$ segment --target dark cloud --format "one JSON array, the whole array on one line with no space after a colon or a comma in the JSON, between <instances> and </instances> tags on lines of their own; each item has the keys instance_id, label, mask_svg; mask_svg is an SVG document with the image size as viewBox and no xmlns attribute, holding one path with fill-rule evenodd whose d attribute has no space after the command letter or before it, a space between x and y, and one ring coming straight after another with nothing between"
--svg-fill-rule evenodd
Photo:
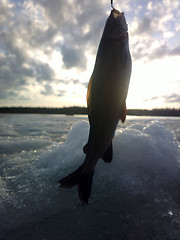
<instances>
[{"instance_id":1,"label":"dark cloud","mask_svg":"<svg viewBox=\"0 0 180 240\"><path fill-rule=\"evenodd\" d=\"M180 94L179 94L173 93L175 94L172 94L168 96L164 96L165 102L168 103L179 103L180 105Z\"/></svg>"},{"instance_id":2,"label":"dark cloud","mask_svg":"<svg viewBox=\"0 0 180 240\"><path fill-rule=\"evenodd\" d=\"M173 49L172 49L170 53L172 54L170 55L180 55L180 45L178 46Z\"/></svg>"},{"instance_id":3,"label":"dark cloud","mask_svg":"<svg viewBox=\"0 0 180 240\"><path fill-rule=\"evenodd\" d=\"M83 82L80 84L86 88L88 87L88 82Z\"/></svg>"},{"instance_id":4,"label":"dark cloud","mask_svg":"<svg viewBox=\"0 0 180 240\"><path fill-rule=\"evenodd\" d=\"M46 84L44 85L44 89L45 90L41 91L41 94L46 96L54 94L53 87L52 89L51 85Z\"/></svg>"},{"instance_id":5,"label":"dark cloud","mask_svg":"<svg viewBox=\"0 0 180 240\"><path fill-rule=\"evenodd\" d=\"M142 34L147 33L145 34L152 32L153 28L152 27L152 19L150 17L146 16L144 16L139 22L136 32L138 34Z\"/></svg>"},{"instance_id":6,"label":"dark cloud","mask_svg":"<svg viewBox=\"0 0 180 240\"><path fill-rule=\"evenodd\" d=\"M33 60L23 56L22 54L20 58L17 53L19 51L13 51L13 48L11 48L11 53L10 53L6 55L0 55L1 68L0 75L0 89L3 89L3 94L1 94L1 98L8 98L8 96L12 96L11 92L15 91L20 94L21 90L25 89L28 85L32 84L31 80L27 80L30 79L34 79L34 81L39 82L49 82L53 80L54 74L52 69L46 64L39 62L38 63L35 59ZM15 94L14 97L18 97Z\"/></svg>"},{"instance_id":7,"label":"dark cloud","mask_svg":"<svg viewBox=\"0 0 180 240\"><path fill-rule=\"evenodd\" d=\"M152 47L153 41L149 39L149 42L148 42L142 46L141 45L136 47L132 52L133 52L133 56L134 60L136 60L144 58L146 58L148 62L149 61L157 59L161 59L168 56L176 56L180 55L180 45L175 47L176 48L171 48L167 45L164 44L156 48ZM148 48L146 47L148 44Z\"/></svg>"},{"instance_id":8,"label":"dark cloud","mask_svg":"<svg viewBox=\"0 0 180 240\"><path fill-rule=\"evenodd\" d=\"M80 84L87 87L87 83L82 83L76 79L70 80L58 79L51 65L46 64L46 58L50 59L54 50L60 53L64 68L68 70L75 68L80 71L85 71L87 67L86 53L96 54L99 42L107 16L106 10L110 10L110 1L84 0L73 0L69 1L59 0L42 0L30 1L0 0L0 92L1 99L15 98L16 99L25 97L22 93L28 89L28 86L39 86L44 89L39 93L45 96L49 95L62 96L66 93L63 91L56 92L52 87L54 83L67 84L71 81L75 84ZM151 4L144 1L134 1L122 0L120 4L124 7L125 14L130 27L134 22L136 27L129 28L131 39L136 39L131 46L131 51L134 60L140 59L145 57L150 60L167 56L175 56L180 55L180 43L171 45L167 42L162 42L158 47L154 47L153 42L163 36L163 30L171 31L172 27L167 20L161 20L165 15L165 8L170 10L167 6L163 7L162 3ZM135 13L137 9L141 9L141 12ZM172 22L174 24L175 18Z\"/></svg>"},{"instance_id":9,"label":"dark cloud","mask_svg":"<svg viewBox=\"0 0 180 240\"><path fill-rule=\"evenodd\" d=\"M141 7L141 14L138 13L135 17L135 23L131 29L130 27L131 38L135 37L136 41L133 42L131 46L131 50L134 60L138 60L144 58L148 61L163 58L167 56L175 56L180 55L180 47L178 39L180 38L180 32L177 30L175 30L175 26L177 23L178 16L175 17L175 13L177 9L180 4L176 1L172 2L166 1L156 1L156 4L152 1L148 1L148 3L144 3ZM140 2L139 0L135 2Z\"/></svg>"},{"instance_id":10,"label":"dark cloud","mask_svg":"<svg viewBox=\"0 0 180 240\"><path fill-rule=\"evenodd\" d=\"M145 100L143 101L152 101L156 100L163 99L163 101L167 104L175 103L179 103L180 105L180 94L174 93L173 94L160 96L156 96Z\"/></svg>"},{"instance_id":11,"label":"dark cloud","mask_svg":"<svg viewBox=\"0 0 180 240\"><path fill-rule=\"evenodd\" d=\"M67 80L59 79L61 80L57 80L56 83L59 84L68 85L69 84L69 80Z\"/></svg>"},{"instance_id":12,"label":"dark cloud","mask_svg":"<svg viewBox=\"0 0 180 240\"><path fill-rule=\"evenodd\" d=\"M44 87L44 90L41 91L41 94L45 96L50 96L51 95L61 97L65 96L65 95L67 91L63 90L54 90L51 85L47 84L46 84L42 87Z\"/></svg>"},{"instance_id":13,"label":"dark cloud","mask_svg":"<svg viewBox=\"0 0 180 240\"><path fill-rule=\"evenodd\" d=\"M31 66L33 72L33 76L36 77L37 81L42 82L42 81L46 82L53 81L54 73L52 69L48 64L40 62L32 61L34 62L30 62L30 66Z\"/></svg>"},{"instance_id":14,"label":"dark cloud","mask_svg":"<svg viewBox=\"0 0 180 240\"><path fill-rule=\"evenodd\" d=\"M74 67L86 70L86 64L81 63L86 59L84 54L86 50L90 50L94 52L97 50L97 44L101 35L105 22L106 16L103 5L100 1L91 0L93 1L86 0L82 1L76 0L71 1L55 0L50 1L46 0L42 1L37 1L38 5L42 6L48 19L48 22L56 28L56 35L60 35L63 39L63 44L56 42L55 46L60 48L62 55L63 55L64 65L68 68Z\"/></svg>"},{"instance_id":15,"label":"dark cloud","mask_svg":"<svg viewBox=\"0 0 180 240\"><path fill-rule=\"evenodd\" d=\"M145 99L144 98L144 102L148 101L152 101L156 100L160 98L162 98L162 96L156 96L151 98Z\"/></svg>"},{"instance_id":16,"label":"dark cloud","mask_svg":"<svg viewBox=\"0 0 180 240\"><path fill-rule=\"evenodd\" d=\"M154 50L149 56L149 60L158 59L168 56L173 56L180 55L180 45L172 49L170 48L166 45L162 45L162 46L156 49L154 49Z\"/></svg>"},{"instance_id":17,"label":"dark cloud","mask_svg":"<svg viewBox=\"0 0 180 240\"><path fill-rule=\"evenodd\" d=\"M80 84L80 81L77 79L71 79L71 81L75 84Z\"/></svg>"},{"instance_id":18,"label":"dark cloud","mask_svg":"<svg viewBox=\"0 0 180 240\"><path fill-rule=\"evenodd\" d=\"M46 95L51 92L48 88L50 82L54 82L55 78L53 69L45 63L39 61L40 57L36 56L36 53L47 56L51 54L53 50L59 51L62 55L63 64L66 69L76 68L82 70L86 70L87 62L85 54L86 50L91 51L96 50L105 20L105 12L102 8L102 4L96 1L80 1L76 0L72 1L52 0L53 1L41 0L29 2L22 1L20 5L14 1L1 1L0 16L0 69L0 89L3 89L0 94L1 98L7 98L10 96L16 98L16 94L32 83L32 81L39 83L44 84L45 90L40 93ZM56 40L60 37L62 41ZM95 14L98 17L94 18ZM13 96L12 92L16 93Z\"/></svg>"},{"instance_id":19,"label":"dark cloud","mask_svg":"<svg viewBox=\"0 0 180 240\"><path fill-rule=\"evenodd\" d=\"M73 67L77 66L81 69L85 69L86 67L86 58L84 54L84 52L83 50L78 48L79 49L72 48L74 47L69 47L65 45L63 46L62 46L61 50L63 57L63 61L66 68L69 69Z\"/></svg>"},{"instance_id":20,"label":"dark cloud","mask_svg":"<svg viewBox=\"0 0 180 240\"><path fill-rule=\"evenodd\" d=\"M59 90L56 92L56 96L61 97L63 97L66 93L66 91L64 90Z\"/></svg>"},{"instance_id":21,"label":"dark cloud","mask_svg":"<svg viewBox=\"0 0 180 240\"><path fill-rule=\"evenodd\" d=\"M31 43L31 33L23 33L25 28L23 20L18 26L16 21L13 25L6 22L6 25L0 25L0 35L1 39L0 46L0 69L1 67L0 76L0 89L3 89L3 92L1 92L0 97L5 99L6 98L18 98L18 93L20 94L21 90L25 89L31 83L29 79L34 79L34 81L39 82L47 81L48 82L52 80L54 76L53 70L46 64L39 61L35 58L33 58L27 53L32 52L32 54L34 49ZM40 42L39 45L41 47Z\"/></svg>"},{"instance_id":22,"label":"dark cloud","mask_svg":"<svg viewBox=\"0 0 180 240\"><path fill-rule=\"evenodd\" d=\"M76 85L80 85L85 87L86 89L88 85L88 81L84 82L81 81L77 79L71 79L71 83L72 82Z\"/></svg>"}]
</instances>

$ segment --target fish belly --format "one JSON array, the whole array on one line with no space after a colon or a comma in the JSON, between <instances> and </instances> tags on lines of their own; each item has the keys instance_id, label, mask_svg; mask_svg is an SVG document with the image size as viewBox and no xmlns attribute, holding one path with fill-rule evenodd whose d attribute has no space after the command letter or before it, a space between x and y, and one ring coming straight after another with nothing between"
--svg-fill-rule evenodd
<instances>
[{"instance_id":1,"label":"fish belly","mask_svg":"<svg viewBox=\"0 0 180 240\"><path fill-rule=\"evenodd\" d=\"M123 119L125 114L126 106L126 100L129 83L130 74L131 70L131 59L128 47L128 42L120 45L114 44L109 44L109 42L101 41L98 52L94 69L91 79L90 84L88 91L88 110L90 125L90 139L96 146L96 151L99 151L101 155L110 145L116 129L119 119Z\"/></svg>"}]
</instances>

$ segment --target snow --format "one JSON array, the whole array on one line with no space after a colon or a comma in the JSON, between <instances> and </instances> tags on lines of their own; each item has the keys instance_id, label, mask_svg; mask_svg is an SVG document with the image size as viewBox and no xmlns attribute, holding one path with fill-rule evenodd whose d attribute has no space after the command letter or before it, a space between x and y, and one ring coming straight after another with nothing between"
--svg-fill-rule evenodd
<instances>
[{"instance_id":1,"label":"snow","mask_svg":"<svg viewBox=\"0 0 180 240\"><path fill-rule=\"evenodd\" d=\"M58 180L75 170L83 161L85 156L82 150L87 141L89 130L88 122L77 118L64 141L54 141L39 134L39 137L33 135L21 138L12 126L11 130L17 141L11 135L10 139L4 137L0 144L1 163L0 194L0 228L1 232L0 239L46 239L142 239L178 239L180 228L180 191L179 187L180 181L179 143L174 133L168 129L159 121L137 121L131 121L124 127L118 127L113 142L114 155L112 163L108 164L99 159L93 181L92 193L88 206L81 206L76 189L58 189L57 184ZM62 127L62 133L67 132L67 127ZM69 120L72 124L73 117Z\"/></svg>"}]
</instances>

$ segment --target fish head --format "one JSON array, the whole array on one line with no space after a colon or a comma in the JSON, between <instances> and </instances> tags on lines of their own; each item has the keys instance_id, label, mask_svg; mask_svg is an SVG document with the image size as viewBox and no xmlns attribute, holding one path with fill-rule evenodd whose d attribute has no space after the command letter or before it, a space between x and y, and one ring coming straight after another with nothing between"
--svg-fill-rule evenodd
<instances>
[{"instance_id":1,"label":"fish head","mask_svg":"<svg viewBox=\"0 0 180 240\"><path fill-rule=\"evenodd\" d=\"M120 12L117 10L113 8L110 15L107 20L106 23L103 35L107 38L113 40L117 41L118 39L123 37L125 35L126 37L128 30L128 28L124 14L124 12Z\"/></svg>"}]
</instances>

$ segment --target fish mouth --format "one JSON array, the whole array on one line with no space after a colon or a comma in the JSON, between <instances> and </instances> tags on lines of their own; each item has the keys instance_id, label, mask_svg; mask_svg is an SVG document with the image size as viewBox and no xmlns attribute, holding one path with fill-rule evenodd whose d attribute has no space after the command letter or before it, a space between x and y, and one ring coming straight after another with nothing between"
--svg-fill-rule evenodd
<instances>
[{"instance_id":1,"label":"fish mouth","mask_svg":"<svg viewBox=\"0 0 180 240\"><path fill-rule=\"evenodd\" d=\"M113 8L112 13L115 19L116 18L117 18L124 15L124 12L119 12L117 9Z\"/></svg>"}]
</instances>

